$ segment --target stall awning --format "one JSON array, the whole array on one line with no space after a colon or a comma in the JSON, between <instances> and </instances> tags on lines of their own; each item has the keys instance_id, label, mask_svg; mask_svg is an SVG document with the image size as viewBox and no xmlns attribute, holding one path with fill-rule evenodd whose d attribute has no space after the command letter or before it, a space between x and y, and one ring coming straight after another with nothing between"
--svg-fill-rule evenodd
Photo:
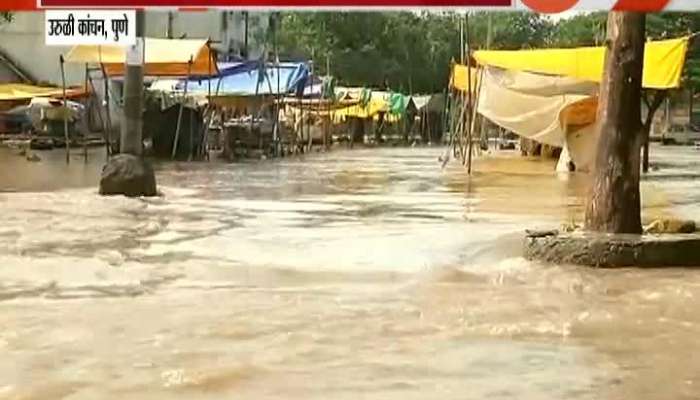
<instances>
[{"instance_id":1,"label":"stall awning","mask_svg":"<svg viewBox=\"0 0 700 400\"><path fill-rule=\"evenodd\" d=\"M145 38L145 47L144 74L148 76L187 76L189 71L190 75L207 76L218 74L216 61L207 43L209 41L202 39L167 39ZM79 45L72 48L66 56L66 62L77 63L104 64L108 76L119 76L124 75L126 56L126 47L107 45ZM188 65L190 60L192 60L191 71Z\"/></svg>"},{"instance_id":2,"label":"stall awning","mask_svg":"<svg viewBox=\"0 0 700 400\"><path fill-rule=\"evenodd\" d=\"M369 95L369 99L362 100L358 98L353 99L360 103L334 111L335 117L340 118L352 117L359 118L373 118L382 112L390 116L400 117L408 111L415 111L416 107L411 97L398 93L379 91L364 90L360 96L361 97ZM352 96L342 96L342 98L353 100Z\"/></svg>"},{"instance_id":3,"label":"stall awning","mask_svg":"<svg viewBox=\"0 0 700 400\"><path fill-rule=\"evenodd\" d=\"M36 97L45 97L62 98L63 94L62 88L54 87L45 87L23 84L10 83L12 84L0 84L0 101L17 101L30 100ZM66 90L66 96L69 98L74 98L83 96L86 92L82 89L77 89L72 88Z\"/></svg>"},{"instance_id":4,"label":"stall awning","mask_svg":"<svg viewBox=\"0 0 700 400\"><path fill-rule=\"evenodd\" d=\"M190 80L188 89L192 92L218 92L219 97L231 95L238 96L275 95L301 92L309 78L309 69L305 63L281 63L277 64L255 61L228 66L222 66L220 76L206 80ZM184 80L177 88L184 88Z\"/></svg>"},{"instance_id":5,"label":"stall awning","mask_svg":"<svg viewBox=\"0 0 700 400\"><path fill-rule=\"evenodd\" d=\"M474 57L480 65L497 67L510 70L569 77L592 82L600 82L603 74L606 47L585 47L568 49L547 49L504 51L475 51ZM644 64L643 87L651 89L670 89L679 87L681 83L681 78L689 43L689 37L651 42L646 43Z\"/></svg>"}]
</instances>

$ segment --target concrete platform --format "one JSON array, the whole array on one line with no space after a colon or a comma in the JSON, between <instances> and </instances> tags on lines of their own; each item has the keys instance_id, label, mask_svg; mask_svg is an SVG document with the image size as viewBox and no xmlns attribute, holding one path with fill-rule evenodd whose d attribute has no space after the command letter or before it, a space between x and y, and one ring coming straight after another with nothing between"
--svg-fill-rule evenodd
<instances>
[{"instance_id":1,"label":"concrete platform","mask_svg":"<svg viewBox=\"0 0 700 400\"><path fill-rule=\"evenodd\" d=\"M527 231L524 241L524 255L526 259L559 264L570 264L604 268L634 267L645 268L680 267L700 267L700 234L620 235L614 235L578 232L572 233L566 233L554 231Z\"/></svg>"}]
</instances>

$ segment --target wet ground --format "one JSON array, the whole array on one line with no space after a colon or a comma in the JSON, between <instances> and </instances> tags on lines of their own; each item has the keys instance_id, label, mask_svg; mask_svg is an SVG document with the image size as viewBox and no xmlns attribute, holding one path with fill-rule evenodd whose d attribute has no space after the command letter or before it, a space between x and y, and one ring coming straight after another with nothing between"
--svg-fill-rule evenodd
<instances>
[{"instance_id":1,"label":"wet ground","mask_svg":"<svg viewBox=\"0 0 700 400\"><path fill-rule=\"evenodd\" d=\"M509 157L477 159L473 178L456 164L440 169L440 148L342 150L296 159L236 164L158 164L158 180L165 197L147 200L98 197L96 191L103 151L92 151L87 165L78 156L67 166L60 151L41 153L42 161L33 164L2 149L0 157L0 399L223 399L596 399L696 399L700 394L700 319L696 298L700 296L700 270L631 270L605 271L530 263L519 257L523 229L580 220L586 176L556 176L553 163ZM700 152L688 147L653 148L653 160L659 167L642 184L646 218L667 215L698 218Z\"/></svg>"}]
</instances>

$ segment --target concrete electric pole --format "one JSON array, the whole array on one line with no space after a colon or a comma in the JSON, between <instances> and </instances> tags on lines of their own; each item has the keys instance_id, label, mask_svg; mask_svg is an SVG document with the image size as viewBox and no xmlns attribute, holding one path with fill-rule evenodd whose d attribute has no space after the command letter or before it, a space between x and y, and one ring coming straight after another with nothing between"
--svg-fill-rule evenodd
<instances>
[{"instance_id":1,"label":"concrete electric pole","mask_svg":"<svg viewBox=\"0 0 700 400\"><path fill-rule=\"evenodd\" d=\"M138 156L142 155L143 149L142 131L143 97L143 83L144 39L144 11L140 10L136 12L136 35L137 45L127 57L127 63L125 68L124 91L124 106L123 110L124 118L121 125L120 148L120 153L132 154Z\"/></svg>"},{"instance_id":2,"label":"concrete electric pole","mask_svg":"<svg viewBox=\"0 0 700 400\"><path fill-rule=\"evenodd\" d=\"M109 159L102 172L99 191L103 195L124 195L129 197L152 196L158 195L154 170L150 164L143 156L143 141L142 137L143 121L143 82L145 58L145 18L144 11L140 10L136 14L136 44L127 50L124 82L124 96L123 119L121 124L120 147L120 154Z\"/></svg>"}]
</instances>

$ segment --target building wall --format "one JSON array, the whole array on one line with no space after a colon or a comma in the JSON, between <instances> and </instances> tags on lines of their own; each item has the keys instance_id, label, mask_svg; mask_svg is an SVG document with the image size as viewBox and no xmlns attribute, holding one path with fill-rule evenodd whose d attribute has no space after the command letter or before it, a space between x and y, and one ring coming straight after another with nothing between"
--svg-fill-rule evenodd
<instances>
[{"instance_id":1,"label":"building wall","mask_svg":"<svg viewBox=\"0 0 700 400\"><path fill-rule=\"evenodd\" d=\"M0 49L13 59L16 64L38 80L57 85L61 84L59 56L68 52L71 48L67 46L45 46L44 21L44 12L16 12L12 22L0 24ZM209 10L201 11L173 12L172 25L172 37L177 38L184 34L188 38L209 38L218 42L215 47L238 53L244 44L244 13L240 11ZM249 54L252 59L260 56L264 43L258 39L263 37L268 25L268 13L249 13ZM147 11L146 16L146 37L167 37L168 23L168 11ZM67 85L77 85L83 83L85 76L84 66L65 64Z\"/></svg>"},{"instance_id":2,"label":"building wall","mask_svg":"<svg viewBox=\"0 0 700 400\"><path fill-rule=\"evenodd\" d=\"M19 79L11 69L5 66L0 62L0 84L4 83L8 83L17 82Z\"/></svg>"},{"instance_id":3,"label":"building wall","mask_svg":"<svg viewBox=\"0 0 700 400\"><path fill-rule=\"evenodd\" d=\"M44 30L44 12L16 12L14 16L14 20L10 23L4 23L0 25L0 48L21 68L40 81L48 82L57 85L61 84L61 75L59 57L71 48L64 46L46 46ZM67 85L73 85L80 84L84 78L84 66L65 64Z\"/></svg>"}]
</instances>

